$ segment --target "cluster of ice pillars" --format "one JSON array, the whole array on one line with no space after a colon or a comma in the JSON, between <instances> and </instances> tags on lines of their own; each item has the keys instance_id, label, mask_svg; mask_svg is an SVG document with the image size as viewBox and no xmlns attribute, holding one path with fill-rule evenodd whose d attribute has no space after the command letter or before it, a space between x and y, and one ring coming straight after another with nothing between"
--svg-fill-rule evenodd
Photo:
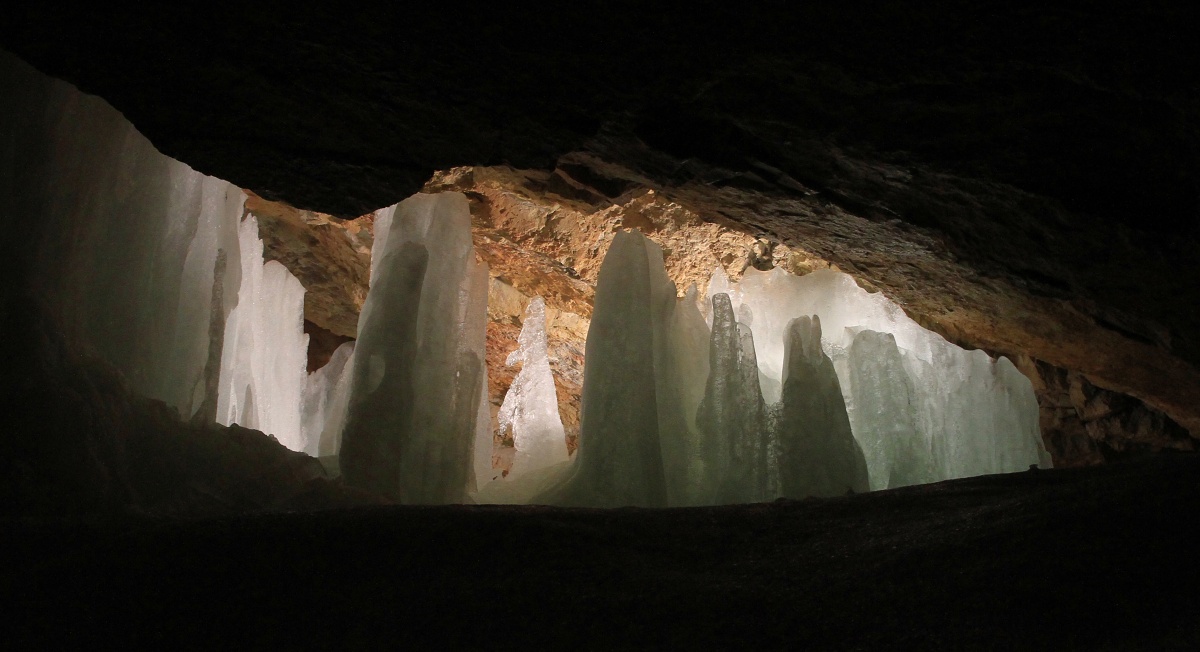
<instances>
[{"instance_id":1,"label":"cluster of ice pillars","mask_svg":"<svg viewBox=\"0 0 1200 652\"><path fill-rule=\"evenodd\" d=\"M961 349L919 326L884 296L865 292L847 275L824 271L801 277L752 269L735 285L718 269L702 305L693 287L682 300L664 271L661 248L637 233L618 233L602 266L587 347L579 452L568 460L546 350L544 304L531 302L513 363L523 366L500 411L502 426L513 430L518 455L510 477L493 480L484 354L488 269L474 258L467 200L462 194L419 195L377 213L371 284L356 343L340 348L326 367L306 376L302 286L278 262L265 262L254 216L244 216L242 192L162 155L111 107L0 54L0 85L14 90L0 99L0 210L10 223L37 224L33 254L22 259L66 331L121 370L135 390L175 407L183 418L238 423L273 434L292 449L339 459L346 481L411 504L480 501L609 506L715 504L862 491L1050 464L1038 434L1037 406L1030 384L1007 359Z\"/></svg>"},{"instance_id":2,"label":"cluster of ice pillars","mask_svg":"<svg viewBox=\"0 0 1200 652\"><path fill-rule=\"evenodd\" d=\"M593 506L678 506L760 501L780 497L830 496L980 474L1023 470L1032 464L1050 465L1038 431L1038 409L1030 382L1006 359L964 350L917 325L883 295L866 293L847 275L826 271L798 278L781 270L748 270L740 284L732 284L719 269L710 283L707 321L699 309L694 287L681 300L665 272L660 247L636 232L618 233L601 268L586 356L580 447L575 459L514 480L504 491L483 492L481 500Z\"/></svg>"}]
</instances>

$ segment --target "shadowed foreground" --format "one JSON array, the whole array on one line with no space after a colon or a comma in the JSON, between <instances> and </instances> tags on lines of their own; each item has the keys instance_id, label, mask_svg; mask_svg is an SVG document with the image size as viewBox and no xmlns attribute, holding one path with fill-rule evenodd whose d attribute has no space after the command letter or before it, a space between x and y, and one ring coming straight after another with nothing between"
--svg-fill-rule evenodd
<instances>
[{"instance_id":1,"label":"shadowed foreground","mask_svg":"<svg viewBox=\"0 0 1200 652\"><path fill-rule=\"evenodd\" d=\"M138 516L114 521L12 521L2 525L7 562L0 596L8 606L6 641L43 646L68 642L153 643L177 647L246 649L412 647L415 643L447 649L532 645L535 649L645 647L708 649L738 647L1052 649L1192 648L1200 643L1196 591L1200 574L1191 531L1200 497L1200 458L1172 455L1104 468L1025 472L835 499L717 508L607 511L519 507L367 507L306 513L262 514L188 520Z\"/></svg>"}]
</instances>

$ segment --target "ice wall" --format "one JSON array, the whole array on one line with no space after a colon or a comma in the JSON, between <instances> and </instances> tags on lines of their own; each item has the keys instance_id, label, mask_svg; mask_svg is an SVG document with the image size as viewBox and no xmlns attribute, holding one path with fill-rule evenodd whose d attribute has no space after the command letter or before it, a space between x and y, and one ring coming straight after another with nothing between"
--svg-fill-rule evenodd
<instances>
[{"instance_id":1,"label":"ice wall","mask_svg":"<svg viewBox=\"0 0 1200 652\"><path fill-rule=\"evenodd\" d=\"M292 450L309 450L301 429L301 396L305 385L308 336L303 333L303 307L304 287L277 261L263 262L263 243L259 237L257 218L249 214L239 227L241 283L238 293L238 303L226 320L216 421L226 425L235 423L273 435Z\"/></svg>"},{"instance_id":2,"label":"ice wall","mask_svg":"<svg viewBox=\"0 0 1200 652\"><path fill-rule=\"evenodd\" d=\"M823 330L822 349L833 360L852 422L860 424L855 433L872 469L888 469L888 487L911 482L1022 470L1033 464L1050 465L1041 441L1036 401L1031 384L1004 357L994 361L982 351L966 351L910 320L900 307L879 293L867 293L847 275L825 269L798 278L778 268L767 272L748 268L740 283L729 283L722 269L715 273L709 291L727 290L738 314L748 317L762 377L764 396L769 403L778 401L784 377L786 330L791 320L802 315L819 315ZM895 354L878 350L870 355L859 353L852 365L850 350L857 334L866 330L891 334L898 353L900 365L912 385L902 389L890 382L871 388L871 375L885 374L899 380ZM890 427L888 418L902 430L916 430L918 435L904 435L901 447L881 444L884 438L900 443L878 429ZM903 409L898 417L872 418L868 414L887 405L913 405L913 413ZM899 461L906 455L918 455L920 460ZM889 356L885 363L873 357L877 355ZM914 419L911 428L903 423L905 418ZM874 479L873 486L880 487L883 479Z\"/></svg>"},{"instance_id":3,"label":"ice wall","mask_svg":"<svg viewBox=\"0 0 1200 652\"><path fill-rule=\"evenodd\" d=\"M509 355L506 362L510 366L520 363L521 368L505 396L498 415L500 432L512 430L516 454L509 477L514 479L526 473L568 460L564 427L559 416L557 395L550 367L547 347L545 303L541 297L536 297L528 304L518 342L518 348Z\"/></svg>"},{"instance_id":4,"label":"ice wall","mask_svg":"<svg viewBox=\"0 0 1200 652\"><path fill-rule=\"evenodd\" d=\"M89 346L123 373L135 391L171 404L186 419L213 403L222 329L217 327L233 307L239 286L237 225L244 197L237 187L199 173L161 154L116 111L101 100L39 74L6 53L0 54L0 180L0 207L5 223L33 232L35 241L24 245L17 264L26 267L19 277L34 279L33 293L47 302L69 338Z\"/></svg>"},{"instance_id":5,"label":"ice wall","mask_svg":"<svg viewBox=\"0 0 1200 652\"><path fill-rule=\"evenodd\" d=\"M484 339L486 321L487 267L476 261L471 239L469 205L462 193L417 194L396 206L390 220L384 218L386 237L377 237L372 252L374 271L370 290L361 315L339 460L345 481L406 503L461 503L475 487L476 460L472 450L479 435L481 384L486 382Z\"/></svg>"}]
</instances>

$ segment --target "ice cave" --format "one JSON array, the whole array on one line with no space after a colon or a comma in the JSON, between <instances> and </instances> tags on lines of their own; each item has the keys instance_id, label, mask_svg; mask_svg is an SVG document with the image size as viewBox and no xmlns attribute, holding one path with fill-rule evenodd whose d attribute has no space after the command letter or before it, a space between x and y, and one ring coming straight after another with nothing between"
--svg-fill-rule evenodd
<instances>
[{"instance_id":1,"label":"ice cave","mask_svg":"<svg viewBox=\"0 0 1200 652\"><path fill-rule=\"evenodd\" d=\"M469 200L460 192L422 193L375 213L369 287L354 341L341 345L321 369L305 372L309 336L303 332L305 288L280 261L265 259L259 224L238 188L166 158L104 102L41 78L6 58L3 73L25 91L4 97L4 195L21 211L52 223L38 261L48 295L60 297L64 323L126 377L135 390L172 406L181 418L259 429L291 449L319 458L348 484L409 505L487 502L590 506L692 506L840 495L1051 465L1039 432L1038 406L1031 383L1008 359L958 347L910 319L899 305L838 271L819 270L803 275L747 267L736 282L717 264L705 288L681 290L666 273L663 248L637 230L615 229L599 271L585 351L578 450L569 455L548 355L546 302L535 296L526 306L516 350L504 362L519 369L496 415L488 409L487 324L490 268L475 254ZM497 432L515 442L515 463L501 474L491 464Z\"/></svg>"}]
</instances>

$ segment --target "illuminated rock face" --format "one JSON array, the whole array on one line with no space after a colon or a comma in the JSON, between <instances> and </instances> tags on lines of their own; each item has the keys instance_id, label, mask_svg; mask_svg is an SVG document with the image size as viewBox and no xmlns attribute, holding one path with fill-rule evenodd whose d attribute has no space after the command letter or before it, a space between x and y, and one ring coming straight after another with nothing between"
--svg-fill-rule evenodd
<instances>
[{"instance_id":1,"label":"illuminated rock face","mask_svg":"<svg viewBox=\"0 0 1200 652\"><path fill-rule=\"evenodd\" d=\"M413 196L377 217L372 266L372 284L360 321L339 460L346 482L409 503L429 504L462 502L475 484L474 444L478 434L479 404L487 374L484 365L484 335L488 278L486 265L476 262L470 234L470 217L466 197L458 193Z\"/></svg>"}]
</instances>

